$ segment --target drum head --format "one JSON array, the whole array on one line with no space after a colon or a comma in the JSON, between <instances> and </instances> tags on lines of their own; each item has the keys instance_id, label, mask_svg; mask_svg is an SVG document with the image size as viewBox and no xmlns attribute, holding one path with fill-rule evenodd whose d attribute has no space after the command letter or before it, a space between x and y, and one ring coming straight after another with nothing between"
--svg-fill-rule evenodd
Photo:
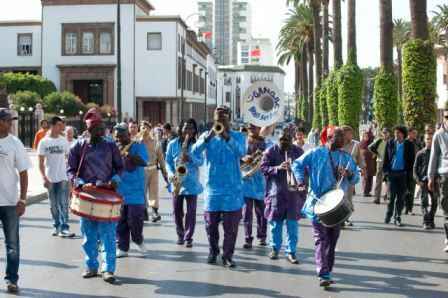
<instances>
[{"instance_id":1,"label":"drum head","mask_svg":"<svg viewBox=\"0 0 448 298\"><path fill-rule=\"evenodd\" d=\"M323 195L316 204L314 210L316 214L324 214L334 209L340 204L344 197L344 193L342 189L337 189L328 192Z\"/></svg>"},{"instance_id":2,"label":"drum head","mask_svg":"<svg viewBox=\"0 0 448 298\"><path fill-rule=\"evenodd\" d=\"M106 189L91 187L93 188L90 188L84 189L79 192L79 197L82 198L89 200L93 200L109 204L119 204L122 202L122 198L116 193L110 190Z\"/></svg>"}]
</instances>

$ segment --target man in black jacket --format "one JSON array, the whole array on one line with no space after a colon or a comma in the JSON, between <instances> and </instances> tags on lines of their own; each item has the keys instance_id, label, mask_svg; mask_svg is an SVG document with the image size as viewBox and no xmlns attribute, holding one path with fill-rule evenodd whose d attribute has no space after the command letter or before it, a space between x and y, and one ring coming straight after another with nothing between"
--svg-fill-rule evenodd
<instances>
[{"instance_id":1,"label":"man in black jacket","mask_svg":"<svg viewBox=\"0 0 448 298\"><path fill-rule=\"evenodd\" d=\"M395 138L387 142L383 167L384 176L388 182L389 201L385 218L385 223L389 223L393 215L394 217L394 224L398 226L402 226L401 219L401 215L407 190L407 182L410 181L409 175L413 175L413 167L415 156L414 146L410 141L406 140L407 134L407 129L403 126L396 126L394 129Z\"/></svg>"},{"instance_id":2,"label":"man in black jacket","mask_svg":"<svg viewBox=\"0 0 448 298\"><path fill-rule=\"evenodd\" d=\"M435 227L434 220L435 214L437 210L438 204L437 192L430 191L428 188L428 169L430 157L431 152L432 140L433 135L427 134L425 136L425 143L426 147L421 150L417 153L416 158L414 165L413 175L415 180L420 185L421 189L421 205L423 217L423 229L434 229ZM428 210L429 205L428 198L429 194L431 205L429 211Z\"/></svg>"}]
</instances>

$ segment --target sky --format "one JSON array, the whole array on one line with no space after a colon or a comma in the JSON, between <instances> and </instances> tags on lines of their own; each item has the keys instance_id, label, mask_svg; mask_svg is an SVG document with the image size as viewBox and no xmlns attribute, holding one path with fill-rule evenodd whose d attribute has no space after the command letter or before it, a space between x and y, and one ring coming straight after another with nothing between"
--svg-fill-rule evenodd
<instances>
[{"instance_id":1,"label":"sky","mask_svg":"<svg viewBox=\"0 0 448 298\"><path fill-rule=\"evenodd\" d=\"M357 36L358 64L362 67L374 67L379 65L380 54L379 51L379 0L357 0ZM252 31L254 37L263 37L271 39L274 48L278 39L278 33L284 21L287 10L286 5L286 0L250 0L252 8ZM41 16L41 11L40 0L0 0L0 20L29 20L27 19L39 20ZM186 19L188 24L193 30L197 30L197 18L193 14L197 12L197 0L150 0L151 4L157 9L152 14L163 15L179 15ZM392 0L393 6L393 18L402 18L410 21L409 0ZM287 74L285 81L285 89L289 92L293 91L294 85L294 71L292 65L283 67ZM345 2L342 2L342 20L344 51L344 58L346 51L346 6ZM427 0L428 12L430 18L437 5L446 4L446 0ZM330 47L330 63L332 63L332 53Z\"/></svg>"}]
</instances>

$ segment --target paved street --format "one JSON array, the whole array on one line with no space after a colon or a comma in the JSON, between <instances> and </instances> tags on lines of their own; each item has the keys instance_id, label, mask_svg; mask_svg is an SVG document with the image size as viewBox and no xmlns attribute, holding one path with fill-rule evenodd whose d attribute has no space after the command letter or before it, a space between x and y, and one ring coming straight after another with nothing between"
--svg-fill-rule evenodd
<instances>
[{"instance_id":1,"label":"paved street","mask_svg":"<svg viewBox=\"0 0 448 298\"><path fill-rule=\"evenodd\" d=\"M305 220L301 222L298 255L301 265L290 265L284 258L273 262L267 258L268 248L255 247L252 251L242 250L243 238L241 226L235 259L238 265L235 271L205 264L208 249L201 209L199 208L195 245L192 249L177 246L170 202L165 191L162 206L163 221L159 224L148 223L145 227L145 242L149 250L146 256L141 256L133 250L130 258L118 260L117 274L120 282L116 285L105 284L101 279L83 280L80 275L83 269L80 239L65 240L51 236L51 222L48 202L44 201L30 206L22 222L21 236L22 256L20 287L22 297L32 297L84 298L91 297L295 297L357 297L422 297L435 298L448 297L447 271L448 255L442 252L443 236L441 227L443 218L439 215L436 223L439 228L430 232L423 232L420 226L420 216L404 216L405 227L399 229L381 223L385 205L377 206L362 198L356 199L355 228L344 230L339 244L335 272L336 285L328 292L319 288L315 275L312 234L309 222ZM72 216L72 230L79 234L78 218ZM5 260L2 247L0 269L3 273ZM1 288L0 297L8 297Z\"/></svg>"}]
</instances>

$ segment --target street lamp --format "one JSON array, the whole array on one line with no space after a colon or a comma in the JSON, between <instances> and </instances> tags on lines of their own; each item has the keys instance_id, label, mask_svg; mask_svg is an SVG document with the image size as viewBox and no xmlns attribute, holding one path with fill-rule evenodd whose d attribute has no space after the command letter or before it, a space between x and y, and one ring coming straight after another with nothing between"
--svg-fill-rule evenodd
<instances>
[{"instance_id":1,"label":"street lamp","mask_svg":"<svg viewBox=\"0 0 448 298\"><path fill-rule=\"evenodd\" d=\"M33 107L29 107L28 110L29 112L33 112Z\"/></svg>"},{"instance_id":2,"label":"street lamp","mask_svg":"<svg viewBox=\"0 0 448 298\"><path fill-rule=\"evenodd\" d=\"M60 109L59 113L62 115L64 114L64 109Z\"/></svg>"},{"instance_id":3,"label":"street lamp","mask_svg":"<svg viewBox=\"0 0 448 298\"><path fill-rule=\"evenodd\" d=\"M21 106L23 107L20 107L20 111L23 112L25 111L25 107Z\"/></svg>"}]
</instances>

